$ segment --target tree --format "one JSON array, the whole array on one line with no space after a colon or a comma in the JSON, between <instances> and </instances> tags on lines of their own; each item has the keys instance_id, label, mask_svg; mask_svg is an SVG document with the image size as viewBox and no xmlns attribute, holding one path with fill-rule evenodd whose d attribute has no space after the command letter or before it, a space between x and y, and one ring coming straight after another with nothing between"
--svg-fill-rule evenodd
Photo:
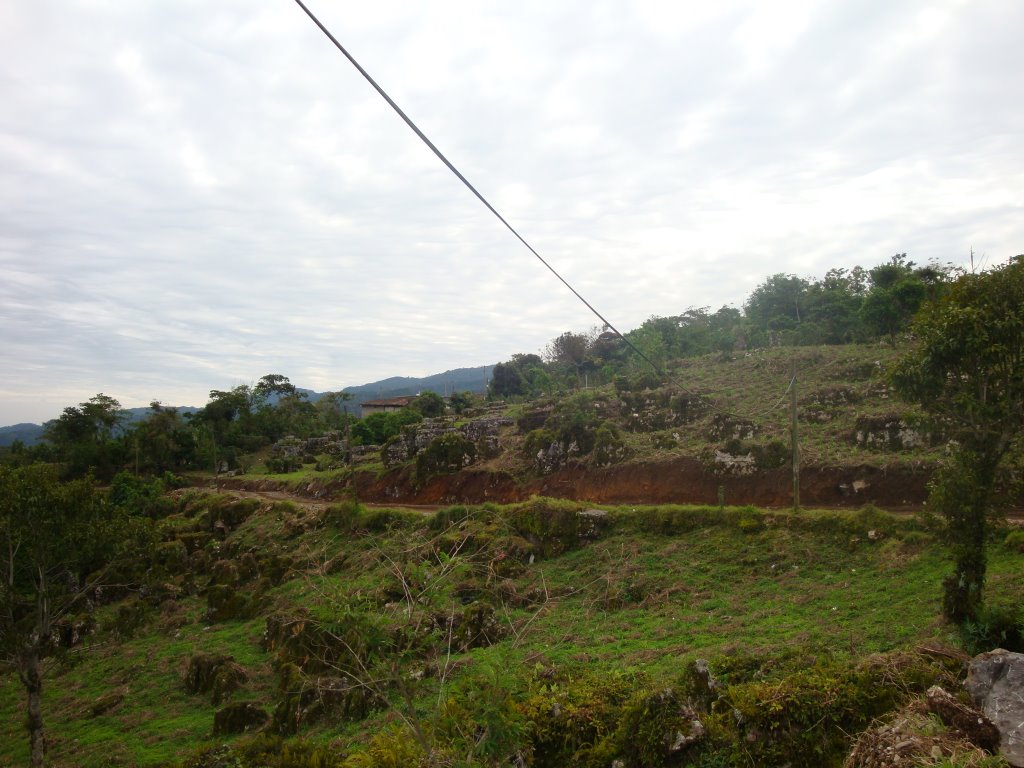
<instances>
[{"instance_id":1,"label":"tree","mask_svg":"<svg viewBox=\"0 0 1024 768\"><path fill-rule=\"evenodd\" d=\"M428 390L417 395L408 406L422 416L428 418L442 416L445 411L445 403L442 397L436 393Z\"/></svg>"},{"instance_id":2,"label":"tree","mask_svg":"<svg viewBox=\"0 0 1024 768\"><path fill-rule=\"evenodd\" d=\"M14 469L0 467L0 645L3 664L17 673L27 695L27 726L29 731L31 766L43 766L45 746L41 696L43 691L44 661L59 650L55 637L59 620L77 611L102 577L96 574L118 554L119 544L127 540L135 529L133 522L118 518L118 511L107 504L89 478L61 483L51 466L38 464Z\"/></svg>"},{"instance_id":3,"label":"tree","mask_svg":"<svg viewBox=\"0 0 1024 768\"><path fill-rule=\"evenodd\" d=\"M860 316L868 331L879 336L887 336L895 347L897 335L905 330L924 301L929 300L934 301L942 296L949 283L950 268L944 268L933 264L915 269L915 264L904 253L895 255L888 261L869 270L871 287L860 308Z\"/></svg>"},{"instance_id":4,"label":"tree","mask_svg":"<svg viewBox=\"0 0 1024 768\"><path fill-rule=\"evenodd\" d=\"M77 406L65 407L60 417L46 424L43 437L52 444L65 464L68 475L81 476L92 470L103 479L108 479L119 469L124 457L123 445L119 445L114 439L126 420L126 415L117 400L104 394L100 393Z\"/></svg>"},{"instance_id":5,"label":"tree","mask_svg":"<svg viewBox=\"0 0 1024 768\"><path fill-rule=\"evenodd\" d=\"M147 418L136 426L133 434L136 450L137 463L141 463L143 468L157 474L170 470L180 469L191 464L196 459L196 436L191 428L183 421L177 408L163 405L155 400L150 403L151 411Z\"/></svg>"},{"instance_id":6,"label":"tree","mask_svg":"<svg viewBox=\"0 0 1024 768\"><path fill-rule=\"evenodd\" d=\"M897 363L892 379L899 394L918 403L951 432L957 448L950 464L939 474L929 501L947 517L956 572L945 581L944 613L957 623L975 618L981 605L986 569L985 539L997 469L1024 427L1024 256L1019 256L1006 265L983 273L962 275L941 299L926 303L914 321L911 330L919 343Z\"/></svg>"},{"instance_id":7,"label":"tree","mask_svg":"<svg viewBox=\"0 0 1024 768\"><path fill-rule=\"evenodd\" d=\"M808 281L793 275L778 273L768 278L752 292L744 306L746 316L756 330L774 332L795 329L804 318L806 294L809 287Z\"/></svg>"},{"instance_id":8,"label":"tree","mask_svg":"<svg viewBox=\"0 0 1024 768\"><path fill-rule=\"evenodd\" d=\"M352 393L341 391L330 391L322 394L315 402L315 407L319 421L326 431L344 429L350 418L345 403L353 399Z\"/></svg>"},{"instance_id":9,"label":"tree","mask_svg":"<svg viewBox=\"0 0 1024 768\"><path fill-rule=\"evenodd\" d=\"M462 415L467 410L474 404L474 397L472 393L467 390L462 392L454 392L449 398L449 406L454 413L458 415Z\"/></svg>"},{"instance_id":10,"label":"tree","mask_svg":"<svg viewBox=\"0 0 1024 768\"><path fill-rule=\"evenodd\" d=\"M543 362L538 355L532 354L517 353L507 362L496 364L493 369L491 379L488 385L488 397L507 397L530 394L536 388L535 381L544 370Z\"/></svg>"}]
</instances>

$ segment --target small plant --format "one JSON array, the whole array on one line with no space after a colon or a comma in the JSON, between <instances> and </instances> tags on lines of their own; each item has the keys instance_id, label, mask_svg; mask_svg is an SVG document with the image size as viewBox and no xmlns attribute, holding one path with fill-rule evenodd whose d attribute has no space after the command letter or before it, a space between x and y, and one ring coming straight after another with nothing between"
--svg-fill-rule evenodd
<instances>
[{"instance_id":1,"label":"small plant","mask_svg":"<svg viewBox=\"0 0 1024 768\"><path fill-rule=\"evenodd\" d=\"M1024 531L1020 530L1013 530L1006 535L1003 543L1006 548L1016 552L1024 554Z\"/></svg>"}]
</instances>

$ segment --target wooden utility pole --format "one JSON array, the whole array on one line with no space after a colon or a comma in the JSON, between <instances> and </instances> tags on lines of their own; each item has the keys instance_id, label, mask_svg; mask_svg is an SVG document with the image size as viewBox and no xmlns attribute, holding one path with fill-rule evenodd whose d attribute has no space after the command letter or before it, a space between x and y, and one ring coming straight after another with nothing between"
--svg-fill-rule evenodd
<instances>
[{"instance_id":1,"label":"wooden utility pole","mask_svg":"<svg viewBox=\"0 0 1024 768\"><path fill-rule=\"evenodd\" d=\"M791 400L791 424L792 458L793 496L793 510L799 509L800 503L800 462L798 436L797 390L796 364L794 360L792 367L792 374L790 386Z\"/></svg>"}]
</instances>

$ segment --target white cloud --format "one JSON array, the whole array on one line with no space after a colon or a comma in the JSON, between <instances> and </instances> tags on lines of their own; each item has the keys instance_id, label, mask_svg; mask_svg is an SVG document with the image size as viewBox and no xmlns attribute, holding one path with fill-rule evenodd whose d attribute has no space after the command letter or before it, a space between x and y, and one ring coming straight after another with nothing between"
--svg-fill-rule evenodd
<instances>
[{"instance_id":1,"label":"white cloud","mask_svg":"<svg viewBox=\"0 0 1024 768\"><path fill-rule=\"evenodd\" d=\"M7 107L0 123L0 349L0 423L47 418L101 390L135 406L150 400L201 405L207 392L276 371L319 389L490 362L537 349L562 330L588 328L595 320L438 162L295 6L161 1L141 4L41 0L0 8L0 83ZM818 276L831 266L875 263L904 250L916 260L965 260L971 247L997 262L1023 250L1024 113L1015 32L1024 25L1024 7L1012 2L722 3L474 3L436 4L313 3L313 9L445 152L553 265L620 328L694 305L738 304L765 275L778 271Z\"/></svg>"}]
</instances>

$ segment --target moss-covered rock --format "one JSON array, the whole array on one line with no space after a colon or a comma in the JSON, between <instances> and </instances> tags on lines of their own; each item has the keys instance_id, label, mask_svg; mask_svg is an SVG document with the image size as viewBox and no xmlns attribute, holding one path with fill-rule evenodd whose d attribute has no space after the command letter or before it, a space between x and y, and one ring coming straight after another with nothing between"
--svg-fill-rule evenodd
<instances>
[{"instance_id":1,"label":"moss-covered rock","mask_svg":"<svg viewBox=\"0 0 1024 768\"><path fill-rule=\"evenodd\" d=\"M629 457L630 452L617 426L610 421L606 421L596 431L592 460L593 464L598 467L602 467L623 462Z\"/></svg>"},{"instance_id":2,"label":"moss-covered rock","mask_svg":"<svg viewBox=\"0 0 1024 768\"><path fill-rule=\"evenodd\" d=\"M216 584L209 587L207 591L207 603L206 620L212 623L250 618L258 612L259 606L259 597L255 594L244 593L232 586Z\"/></svg>"},{"instance_id":3,"label":"moss-covered rock","mask_svg":"<svg viewBox=\"0 0 1024 768\"><path fill-rule=\"evenodd\" d=\"M184 679L184 687L191 694L211 694L212 704L217 705L223 702L236 690L248 681L248 674L242 666L236 663L233 656L222 654L212 654L198 653L191 657Z\"/></svg>"},{"instance_id":4,"label":"moss-covered rock","mask_svg":"<svg viewBox=\"0 0 1024 768\"><path fill-rule=\"evenodd\" d=\"M270 720L270 716L262 707L252 702L241 702L228 705L217 711L214 716L213 732L214 736L241 733L258 730L265 726Z\"/></svg>"}]
</instances>

